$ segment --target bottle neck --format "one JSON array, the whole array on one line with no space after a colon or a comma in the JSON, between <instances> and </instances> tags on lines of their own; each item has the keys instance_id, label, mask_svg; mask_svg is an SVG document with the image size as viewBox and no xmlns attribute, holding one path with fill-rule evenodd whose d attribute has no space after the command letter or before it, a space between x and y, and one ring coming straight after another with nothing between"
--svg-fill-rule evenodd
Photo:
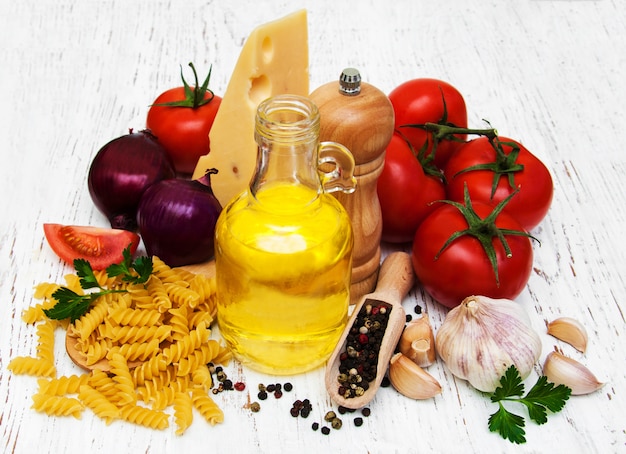
<instances>
[{"instance_id":1,"label":"bottle neck","mask_svg":"<svg viewBox=\"0 0 626 454\"><path fill-rule=\"evenodd\" d=\"M319 113L316 106L308 98L292 95L283 95L271 98L260 104L256 115L255 137L258 147L256 171L250 186L250 192L257 199L261 191L279 186L303 186L311 189L312 198L317 198L322 191L322 186L318 169Z\"/></svg>"}]
</instances>

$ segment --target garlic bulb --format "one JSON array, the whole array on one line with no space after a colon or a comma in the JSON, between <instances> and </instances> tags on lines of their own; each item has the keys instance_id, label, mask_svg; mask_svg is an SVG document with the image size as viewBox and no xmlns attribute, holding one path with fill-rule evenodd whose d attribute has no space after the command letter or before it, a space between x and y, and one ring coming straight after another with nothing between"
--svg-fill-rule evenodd
<instances>
[{"instance_id":1,"label":"garlic bulb","mask_svg":"<svg viewBox=\"0 0 626 454\"><path fill-rule=\"evenodd\" d=\"M511 365L515 365L523 380L528 376L541 353L541 341L539 335L531 328L528 316L519 304L507 299L494 299L483 296L469 296L460 305L450 310L437 333L436 340L437 351L450 370L456 377L467 380L473 387L484 392L493 392L499 385L500 379Z\"/></svg>"},{"instance_id":2,"label":"garlic bulb","mask_svg":"<svg viewBox=\"0 0 626 454\"><path fill-rule=\"evenodd\" d=\"M436 360L435 341L433 331L429 319L428 314L424 313L421 317L408 323L403 331L398 344L398 348L401 353L421 367L427 367L433 364Z\"/></svg>"},{"instance_id":3,"label":"garlic bulb","mask_svg":"<svg viewBox=\"0 0 626 454\"><path fill-rule=\"evenodd\" d=\"M579 395L588 394L600 389L604 386L588 368L577 361L564 355L560 351L556 350L547 355L543 368L543 373L551 383L567 385L572 391L572 395Z\"/></svg>"}]
</instances>

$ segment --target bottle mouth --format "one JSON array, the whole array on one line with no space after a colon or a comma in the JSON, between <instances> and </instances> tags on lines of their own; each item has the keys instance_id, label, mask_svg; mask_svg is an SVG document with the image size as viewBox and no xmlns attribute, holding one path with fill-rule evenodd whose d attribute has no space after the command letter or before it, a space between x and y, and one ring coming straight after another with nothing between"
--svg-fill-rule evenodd
<instances>
[{"instance_id":1,"label":"bottle mouth","mask_svg":"<svg viewBox=\"0 0 626 454\"><path fill-rule=\"evenodd\" d=\"M257 109L255 133L265 138L277 142L296 142L316 140L319 136L320 120L319 110L315 104L308 98L298 95L285 94L271 97L260 103Z\"/></svg>"}]
</instances>

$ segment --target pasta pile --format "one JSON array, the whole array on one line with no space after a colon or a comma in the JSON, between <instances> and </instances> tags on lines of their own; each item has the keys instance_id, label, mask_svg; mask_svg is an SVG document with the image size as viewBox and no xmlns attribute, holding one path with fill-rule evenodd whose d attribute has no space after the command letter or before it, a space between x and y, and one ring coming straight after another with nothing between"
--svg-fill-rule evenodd
<instances>
[{"instance_id":1,"label":"pasta pile","mask_svg":"<svg viewBox=\"0 0 626 454\"><path fill-rule=\"evenodd\" d=\"M94 272L101 286L107 288L124 288L128 292L107 294L98 298L87 313L73 323L48 319L42 310L55 306L56 301L50 296L60 285L45 282L36 286L34 297L42 301L23 311L22 318L27 324L36 325L38 340L36 356L13 357L7 368L14 373L38 376L38 391L33 397L33 408L48 415L81 417L84 408L89 408L108 424L119 419L156 429L168 428L170 415L163 411L172 406L177 435L182 435L192 422L194 407L211 426L224 421L224 413L208 394L213 384L208 363L228 364L232 356L228 349L210 337L210 328L216 308L214 279L179 268L172 268L153 256L153 272L146 284L127 284L116 278L109 278L104 270ZM69 335L75 338L79 354L91 371L80 375L57 376L54 354L54 333L57 328L67 329ZM82 294L78 276L73 274L65 277L67 288ZM108 373L94 366L104 363L108 364Z\"/></svg>"}]
</instances>

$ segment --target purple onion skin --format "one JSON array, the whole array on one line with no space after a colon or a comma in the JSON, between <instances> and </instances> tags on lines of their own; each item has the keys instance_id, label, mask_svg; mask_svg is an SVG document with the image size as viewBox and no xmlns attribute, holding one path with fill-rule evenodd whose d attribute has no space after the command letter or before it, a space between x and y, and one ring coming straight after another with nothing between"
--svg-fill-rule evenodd
<instances>
[{"instance_id":1,"label":"purple onion skin","mask_svg":"<svg viewBox=\"0 0 626 454\"><path fill-rule=\"evenodd\" d=\"M130 133L112 140L102 147L96 155L89 170L88 181L89 192L95 205L108 219L112 228L123 229L133 231L137 231L136 215L139 203L143 194L146 189L157 182L168 179L174 179L176 175L173 163L163 147L149 131L142 131Z\"/></svg>"},{"instance_id":2,"label":"purple onion skin","mask_svg":"<svg viewBox=\"0 0 626 454\"><path fill-rule=\"evenodd\" d=\"M214 240L215 226L222 207L210 188L208 175L198 180L166 180L156 183L146 190L140 202L137 214L137 223L148 255L158 257L170 267L183 266L207 261L214 256Z\"/></svg>"}]
</instances>

